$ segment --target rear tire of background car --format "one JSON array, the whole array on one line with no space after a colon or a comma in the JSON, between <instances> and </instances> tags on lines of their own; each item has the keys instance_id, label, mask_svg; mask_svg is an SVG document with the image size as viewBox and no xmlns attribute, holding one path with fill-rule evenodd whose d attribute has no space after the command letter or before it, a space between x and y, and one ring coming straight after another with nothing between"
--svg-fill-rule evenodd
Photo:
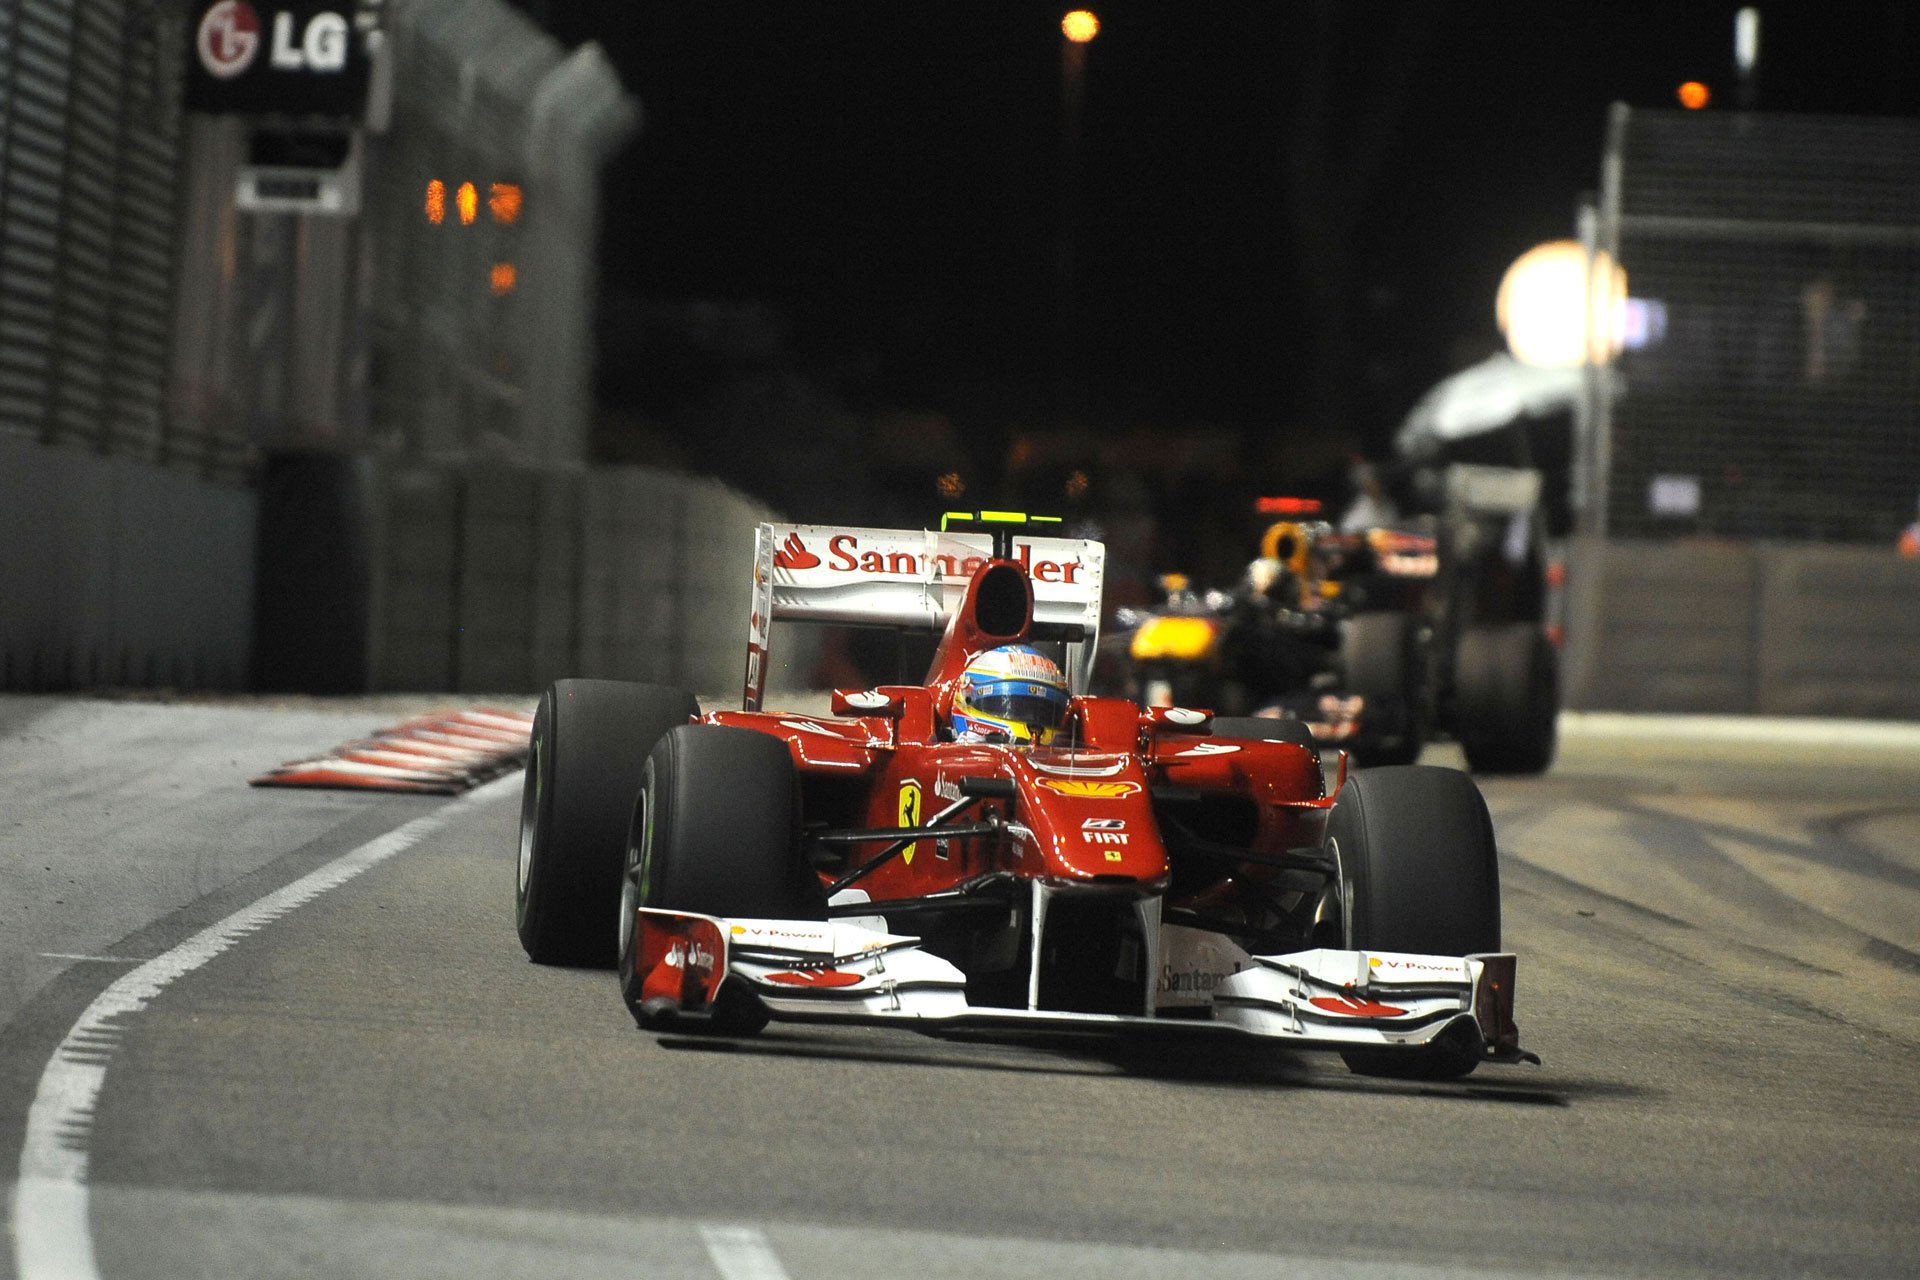
<instances>
[{"instance_id":1,"label":"rear tire of background car","mask_svg":"<svg viewBox=\"0 0 1920 1280\"><path fill-rule=\"evenodd\" d=\"M1538 774L1550 767L1557 744L1558 682L1556 654L1541 628L1531 622L1471 627L1459 639L1455 662L1454 697L1455 732L1473 772L1496 774Z\"/></svg>"},{"instance_id":2,"label":"rear tire of background car","mask_svg":"<svg viewBox=\"0 0 1920 1280\"><path fill-rule=\"evenodd\" d=\"M1359 613L1346 621L1341 638L1341 656L1348 690L1365 698L1370 705L1365 717L1366 737L1378 744L1363 756L1365 765L1407 765L1418 759L1428 732L1428 701L1417 619L1413 614L1398 612Z\"/></svg>"},{"instance_id":3,"label":"rear tire of background car","mask_svg":"<svg viewBox=\"0 0 1920 1280\"><path fill-rule=\"evenodd\" d=\"M628 824L648 753L660 735L700 714L696 700L684 690L620 681L572 679L555 682L542 697L535 719L523 789L516 894L516 928L529 957L537 963L607 967L614 962L618 946L614 918Z\"/></svg>"},{"instance_id":4,"label":"rear tire of background car","mask_svg":"<svg viewBox=\"0 0 1920 1280\"><path fill-rule=\"evenodd\" d=\"M747 729L690 724L665 734L653 749L632 811L622 888L620 969L623 999L643 1027L662 1027L669 1019L648 1014L641 1006L640 980L633 967L633 908L644 906L727 918L826 919L826 902L818 878L800 857L796 776L789 749L783 740ZM768 1015L758 1002L745 997L738 979L724 982L708 1027L732 1034L751 1034L765 1024Z\"/></svg>"},{"instance_id":5,"label":"rear tire of background car","mask_svg":"<svg viewBox=\"0 0 1920 1280\"><path fill-rule=\"evenodd\" d=\"M1499 872L1491 822L1483 798L1469 776L1456 770L1426 765L1360 770L1347 783L1333 809L1327 833L1337 849L1347 895L1349 948L1450 956L1497 951L1500 941ZM1418 1079L1451 1079L1470 1073L1483 1057L1479 1039L1456 1034L1416 1051L1352 1050L1341 1054L1355 1073Z\"/></svg>"}]
</instances>

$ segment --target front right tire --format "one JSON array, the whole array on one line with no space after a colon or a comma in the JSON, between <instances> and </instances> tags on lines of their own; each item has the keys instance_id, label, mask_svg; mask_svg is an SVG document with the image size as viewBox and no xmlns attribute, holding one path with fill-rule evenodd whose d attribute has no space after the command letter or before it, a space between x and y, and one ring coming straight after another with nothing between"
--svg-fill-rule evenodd
<instances>
[{"instance_id":1,"label":"front right tire","mask_svg":"<svg viewBox=\"0 0 1920 1280\"><path fill-rule=\"evenodd\" d=\"M531 960L546 964L606 967L615 962L618 943L613 914L620 891L620 873L629 819L647 756L661 734L696 717L700 710L692 694L680 689L621 681L571 679L554 682L541 699L533 727L523 789L515 898L516 930Z\"/></svg>"},{"instance_id":2,"label":"front right tire","mask_svg":"<svg viewBox=\"0 0 1920 1280\"><path fill-rule=\"evenodd\" d=\"M826 902L818 877L800 857L797 775L785 741L743 728L697 724L678 727L661 737L644 766L642 785L632 810L621 889L619 966L623 999L642 1027L657 1028L671 1020L643 1008L641 978L634 967L635 909L644 906L726 918L825 920ZM767 1018L757 1001L742 1000L736 983L723 983L709 1027L735 1034L756 1032Z\"/></svg>"}]
</instances>

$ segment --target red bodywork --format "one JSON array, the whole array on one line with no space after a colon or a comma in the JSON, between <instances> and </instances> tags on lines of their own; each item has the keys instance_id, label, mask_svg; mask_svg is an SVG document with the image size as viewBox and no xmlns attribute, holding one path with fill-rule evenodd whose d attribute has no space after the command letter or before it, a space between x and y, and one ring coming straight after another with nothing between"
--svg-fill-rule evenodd
<instances>
[{"instance_id":1,"label":"red bodywork","mask_svg":"<svg viewBox=\"0 0 1920 1280\"><path fill-rule=\"evenodd\" d=\"M1031 585L1021 562L999 558L977 568L948 624L925 686L881 686L882 712L825 717L771 712L723 711L707 715L706 722L747 728L783 739L792 753L811 818L827 788L839 797L841 823L874 829L922 826L960 797L960 779L1010 779L1014 796L981 799L966 817L969 823L998 814L1008 824L1000 834L920 839L858 882L874 902L939 894L988 874L1003 873L1060 887L1105 888L1166 897L1166 906L1229 909L1241 888L1269 894L1279 869L1254 863L1217 867L1206 875L1175 877L1153 806L1153 793L1173 791L1227 801L1236 825L1232 844L1258 854L1321 846L1332 800L1314 751L1291 742L1215 741L1204 717L1143 710L1126 699L1075 697L1056 746L1031 748L942 740L956 685L974 655L1028 638L1033 609ZM835 709L850 711L862 698L836 692ZM879 851L877 845L851 854L851 866Z\"/></svg>"}]
</instances>

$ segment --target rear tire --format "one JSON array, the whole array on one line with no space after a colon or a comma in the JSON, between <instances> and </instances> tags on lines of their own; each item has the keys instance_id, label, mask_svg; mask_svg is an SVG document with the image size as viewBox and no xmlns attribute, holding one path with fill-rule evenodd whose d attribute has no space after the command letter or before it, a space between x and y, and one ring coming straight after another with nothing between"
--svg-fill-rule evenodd
<instances>
[{"instance_id":1,"label":"rear tire","mask_svg":"<svg viewBox=\"0 0 1920 1280\"><path fill-rule=\"evenodd\" d=\"M1361 770L1348 781L1333 809L1327 831L1338 852L1347 898L1349 948L1453 956L1500 949L1500 906L1497 856L1488 809L1470 777L1456 770L1424 765ZM1341 1055L1355 1073L1417 1079L1452 1079L1471 1072L1484 1054L1478 1037L1446 1036L1418 1051L1348 1050Z\"/></svg>"},{"instance_id":2,"label":"rear tire","mask_svg":"<svg viewBox=\"0 0 1920 1280\"><path fill-rule=\"evenodd\" d=\"M1522 622L1469 628L1459 641L1455 662L1454 699L1455 731L1470 768L1478 774L1539 774L1549 767L1556 751L1558 702L1557 655L1538 625Z\"/></svg>"},{"instance_id":3,"label":"rear tire","mask_svg":"<svg viewBox=\"0 0 1920 1280\"><path fill-rule=\"evenodd\" d=\"M1378 745L1361 754L1366 765L1406 765L1418 759L1428 733L1428 699L1417 617L1400 611L1357 614L1345 622L1341 642L1341 658L1349 690L1364 697L1370 706L1365 724L1366 738Z\"/></svg>"},{"instance_id":4,"label":"rear tire","mask_svg":"<svg viewBox=\"0 0 1920 1280\"><path fill-rule=\"evenodd\" d=\"M607 967L615 961L618 940L612 925L628 822L647 755L660 734L699 715L697 701L684 690L628 682L574 679L555 682L541 699L534 723L523 789L515 903L517 932L530 958L537 963Z\"/></svg>"},{"instance_id":5,"label":"rear tire","mask_svg":"<svg viewBox=\"0 0 1920 1280\"><path fill-rule=\"evenodd\" d=\"M621 887L620 968L623 998L641 1026L655 1029L671 1021L642 1009L639 975L634 972L634 909L644 906L726 918L826 919L826 903L818 878L800 858L796 776L789 749L782 740L747 729L698 724L679 727L662 736L645 764L637 800L633 804ZM752 1034L765 1024L768 1015L756 1000L743 999L738 982L723 983L710 1022L702 1024L732 1034Z\"/></svg>"}]
</instances>

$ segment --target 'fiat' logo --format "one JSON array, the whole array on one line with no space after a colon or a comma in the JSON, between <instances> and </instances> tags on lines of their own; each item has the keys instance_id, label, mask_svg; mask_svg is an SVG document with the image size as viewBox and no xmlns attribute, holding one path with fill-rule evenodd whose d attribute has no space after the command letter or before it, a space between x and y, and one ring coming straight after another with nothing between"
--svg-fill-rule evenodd
<instances>
[{"instance_id":1,"label":"'fiat' logo","mask_svg":"<svg viewBox=\"0 0 1920 1280\"><path fill-rule=\"evenodd\" d=\"M207 11L200 22L197 35L197 52L207 72L218 79L231 79L245 72L255 60L261 44L261 22L255 10L244 0L221 0Z\"/></svg>"}]
</instances>

